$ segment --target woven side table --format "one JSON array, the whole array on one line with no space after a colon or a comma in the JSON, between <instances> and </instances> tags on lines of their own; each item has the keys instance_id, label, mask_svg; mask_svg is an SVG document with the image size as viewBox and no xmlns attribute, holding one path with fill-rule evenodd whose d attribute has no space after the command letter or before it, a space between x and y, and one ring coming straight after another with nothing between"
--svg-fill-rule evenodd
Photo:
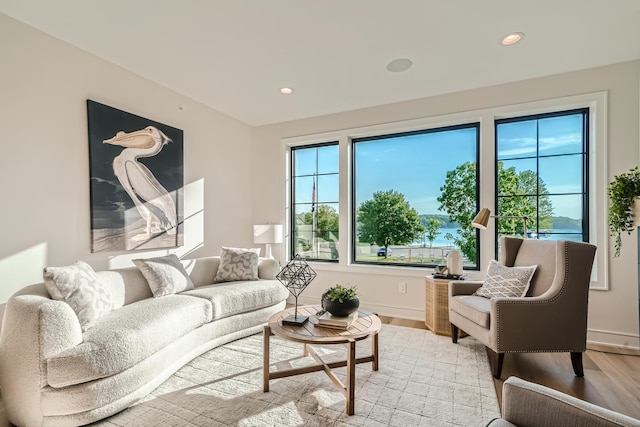
<instances>
[{"instance_id":1,"label":"woven side table","mask_svg":"<svg viewBox=\"0 0 640 427\"><path fill-rule=\"evenodd\" d=\"M437 335L451 336L451 329L448 314L449 309L448 304L448 284L451 279L436 279L428 275L425 279L425 293L426 297L425 304L425 325ZM461 330L459 336L467 336Z\"/></svg>"}]
</instances>

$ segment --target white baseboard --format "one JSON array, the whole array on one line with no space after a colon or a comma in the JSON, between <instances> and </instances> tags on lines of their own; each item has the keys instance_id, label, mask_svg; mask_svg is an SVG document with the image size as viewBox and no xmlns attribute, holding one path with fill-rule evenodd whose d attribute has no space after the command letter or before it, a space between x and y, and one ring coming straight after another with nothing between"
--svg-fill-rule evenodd
<instances>
[{"instance_id":1,"label":"white baseboard","mask_svg":"<svg viewBox=\"0 0 640 427\"><path fill-rule=\"evenodd\" d=\"M588 329L587 334L587 343L592 344L635 350L640 350L640 336L636 334L615 332L616 331L610 331L594 329Z\"/></svg>"}]
</instances>

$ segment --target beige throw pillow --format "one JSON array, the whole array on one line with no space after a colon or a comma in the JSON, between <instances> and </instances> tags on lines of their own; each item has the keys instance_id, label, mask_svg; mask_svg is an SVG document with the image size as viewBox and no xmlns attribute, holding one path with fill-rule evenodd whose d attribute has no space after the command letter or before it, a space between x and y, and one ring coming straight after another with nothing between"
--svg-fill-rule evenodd
<instances>
[{"instance_id":1,"label":"beige throw pillow","mask_svg":"<svg viewBox=\"0 0 640 427\"><path fill-rule=\"evenodd\" d=\"M222 247L219 266L213 282L239 281L246 280L258 280L258 263L260 248L254 248L248 249L242 248Z\"/></svg>"},{"instance_id":2,"label":"beige throw pillow","mask_svg":"<svg viewBox=\"0 0 640 427\"><path fill-rule=\"evenodd\" d=\"M63 301L69 304L77 316L83 332L90 328L97 319L116 308L116 302L114 297L100 281L97 275L90 265L82 261L78 261L72 265L59 267L46 267L43 271L44 284L52 299Z\"/></svg>"},{"instance_id":3,"label":"beige throw pillow","mask_svg":"<svg viewBox=\"0 0 640 427\"><path fill-rule=\"evenodd\" d=\"M146 259L134 259L133 262L145 277L149 285L154 297L159 297L177 293L194 288L194 284L176 254L171 254L166 256Z\"/></svg>"},{"instance_id":4,"label":"beige throw pillow","mask_svg":"<svg viewBox=\"0 0 640 427\"><path fill-rule=\"evenodd\" d=\"M524 297L529 289L530 282L538 265L529 266L507 267L498 263L497 261L491 260L488 267L487 276L482 286L473 294L487 298L498 297Z\"/></svg>"}]
</instances>

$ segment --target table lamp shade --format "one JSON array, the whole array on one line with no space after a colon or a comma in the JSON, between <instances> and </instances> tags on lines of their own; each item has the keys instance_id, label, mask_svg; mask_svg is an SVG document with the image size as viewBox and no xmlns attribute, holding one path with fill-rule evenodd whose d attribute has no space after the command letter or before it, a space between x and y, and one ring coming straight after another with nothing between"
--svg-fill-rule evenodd
<instances>
[{"instance_id":1,"label":"table lamp shade","mask_svg":"<svg viewBox=\"0 0 640 427\"><path fill-rule=\"evenodd\" d=\"M269 258L273 258L271 251L271 244L276 243L283 243L283 226L279 224L266 224L264 225L253 225L254 233L254 243L265 244L266 248L266 256Z\"/></svg>"},{"instance_id":2,"label":"table lamp shade","mask_svg":"<svg viewBox=\"0 0 640 427\"><path fill-rule=\"evenodd\" d=\"M283 226L279 224L267 224L263 225L253 225L254 235L254 243L263 244L282 243L283 239L282 235L283 233Z\"/></svg>"}]
</instances>

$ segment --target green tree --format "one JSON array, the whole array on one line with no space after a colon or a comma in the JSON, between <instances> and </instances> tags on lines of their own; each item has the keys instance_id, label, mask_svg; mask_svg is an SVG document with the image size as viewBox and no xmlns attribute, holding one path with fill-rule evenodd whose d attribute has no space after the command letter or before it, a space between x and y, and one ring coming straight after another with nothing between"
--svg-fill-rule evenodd
<instances>
[{"instance_id":1,"label":"green tree","mask_svg":"<svg viewBox=\"0 0 640 427\"><path fill-rule=\"evenodd\" d=\"M430 218L426 220L425 229L426 227L425 237L429 242L429 246L431 249L433 242L437 236L442 225L444 225L444 221L436 218Z\"/></svg>"},{"instance_id":2,"label":"green tree","mask_svg":"<svg viewBox=\"0 0 640 427\"><path fill-rule=\"evenodd\" d=\"M305 212L297 215L297 223L300 225L313 225L313 214L317 215L317 238L327 241L337 241L339 234L339 215L332 206L322 204L317 206L316 212Z\"/></svg>"},{"instance_id":3,"label":"green tree","mask_svg":"<svg viewBox=\"0 0 640 427\"><path fill-rule=\"evenodd\" d=\"M446 173L445 183L440 189L441 194L437 199L440 204L440 210L446 212L452 221L459 223L461 227L456 231L457 235L451 236L454 243L469 260L476 261L476 230L471 224L476 212L476 164L471 162L467 162L458 166L453 170Z\"/></svg>"},{"instance_id":4,"label":"green tree","mask_svg":"<svg viewBox=\"0 0 640 427\"><path fill-rule=\"evenodd\" d=\"M515 167L504 168L502 162L498 162L498 189L499 195L509 197L500 197L498 211L501 216L525 216L529 217L527 224L529 230L535 229L552 228L552 218L553 208L544 182L531 171L516 172ZM457 232L457 236L452 236L455 244L469 260L476 260L476 230L471 223L476 214L476 164L467 162L447 172L444 185L440 188L441 194L437 199L440 204L440 209L448 214L451 220L459 223L461 228ZM522 219L516 218L511 219L499 218L498 229L500 233L524 233L524 223ZM535 194L540 194L537 207L536 203ZM536 222L536 215L540 222Z\"/></svg>"},{"instance_id":5,"label":"green tree","mask_svg":"<svg viewBox=\"0 0 640 427\"><path fill-rule=\"evenodd\" d=\"M524 171L516 173L515 167L503 168L503 162L498 162L498 180L499 194L505 196L498 199L498 211L501 216L528 216L527 227L528 231L540 229L551 229L553 209L545 183L532 171ZM524 221L519 218L498 218L498 229L500 233L524 234ZM537 192L540 196L538 200L538 205L536 208L536 199L533 195Z\"/></svg>"},{"instance_id":6,"label":"green tree","mask_svg":"<svg viewBox=\"0 0 640 427\"><path fill-rule=\"evenodd\" d=\"M419 237L425 230L421 223L417 213L405 199L403 195L393 190L375 192L373 198L362 203L357 210L357 234L360 241L378 245L387 248L391 244L403 245L407 244Z\"/></svg>"}]
</instances>

